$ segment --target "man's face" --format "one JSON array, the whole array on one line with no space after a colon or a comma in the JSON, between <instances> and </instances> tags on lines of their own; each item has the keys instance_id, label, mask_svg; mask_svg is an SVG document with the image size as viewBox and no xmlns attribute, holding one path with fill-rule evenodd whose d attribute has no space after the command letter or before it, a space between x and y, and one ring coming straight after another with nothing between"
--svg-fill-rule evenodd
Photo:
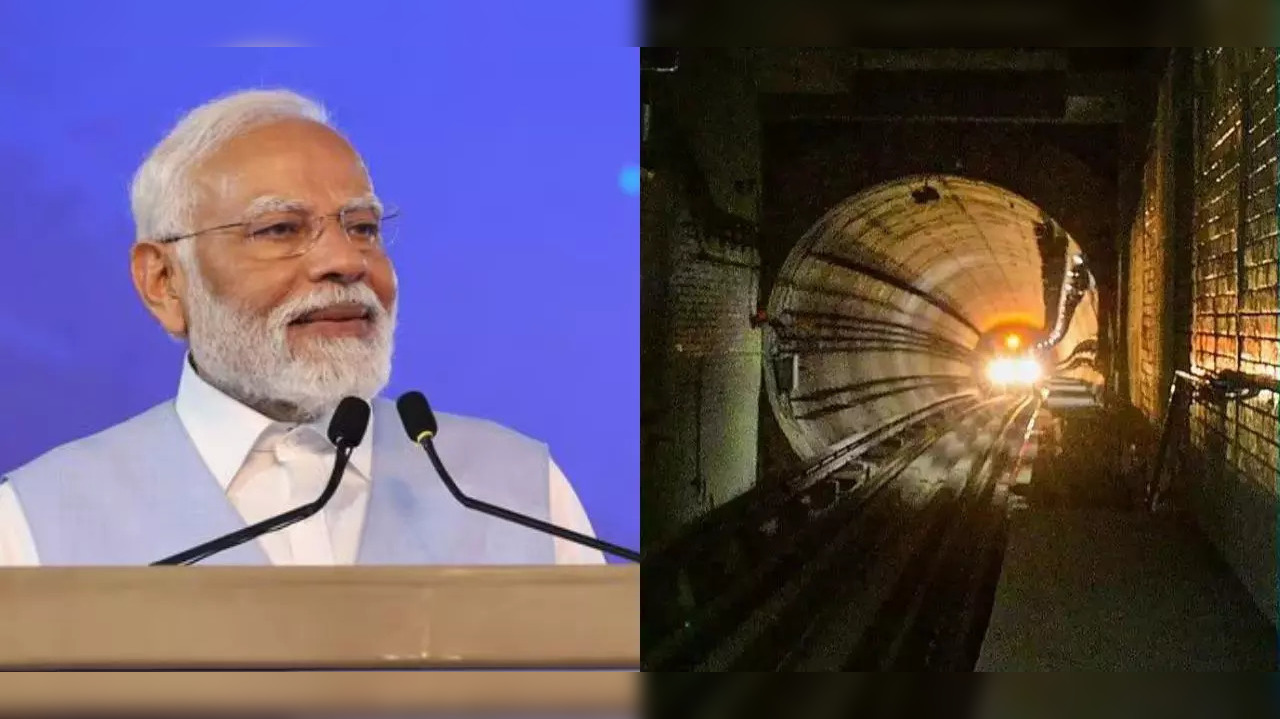
<instances>
[{"instance_id":1,"label":"man's face","mask_svg":"<svg viewBox=\"0 0 1280 719\"><path fill-rule=\"evenodd\" d=\"M182 262L179 297L182 324L197 365L210 381L254 406L303 419L319 416L347 394L370 397L385 385L390 371L391 338L395 316L396 280L390 260L383 251L351 243L337 218L329 218L312 248L300 256L264 259L245 243L243 228L215 231L179 242L195 244L178 252L195 262ZM283 121L254 129L228 142L193 171L192 178L201 192L191 227L196 230L244 221L259 215L263 202L288 203L317 218L372 197L370 184L360 160L345 140L324 126L306 121Z\"/></svg>"}]
</instances>

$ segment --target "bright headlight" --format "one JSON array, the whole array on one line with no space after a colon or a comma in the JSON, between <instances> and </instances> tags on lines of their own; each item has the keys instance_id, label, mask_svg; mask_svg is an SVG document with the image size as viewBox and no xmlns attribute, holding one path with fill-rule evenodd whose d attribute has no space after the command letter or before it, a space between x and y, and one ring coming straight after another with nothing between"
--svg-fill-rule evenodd
<instances>
[{"instance_id":1,"label":"bright headlight","mask_svg":"<svg viewBox=\"0 0 1280 719\"><path fill-rule=\"evenodd\" d=\"M1002 357L989 360L986 369L986 376L991 383L1000 385L1017 384L1033 384L1040 380L1042 373L1042 369L1037 361L1031 358L1012 358Z\"/></svg>"},{"instance_id":2,"label":"bright headlight","mask_svg":"<svg viewBox=\"0 0 1280 719\"><path fill-rule=\"evenodd\" d=\"M1013 360L1006 358L997 358L989 362L986 369L986 376L993 384L1006 384L1012 382L1016 374L1016 367Z\"/></svg>"},{"instance_id":3,"label":"bright headlight","mask_svg":"<svg viewBox=\"0 0 1280 719\"><path fill-rule=\"evenodd\" d=\"M1017 377L1016 381L1027 384L1035 384L1041 377L1041 368L1038 362L1030 358L1025 358L1016 361L1017 371Z\"/></svg>"}]
</instances>

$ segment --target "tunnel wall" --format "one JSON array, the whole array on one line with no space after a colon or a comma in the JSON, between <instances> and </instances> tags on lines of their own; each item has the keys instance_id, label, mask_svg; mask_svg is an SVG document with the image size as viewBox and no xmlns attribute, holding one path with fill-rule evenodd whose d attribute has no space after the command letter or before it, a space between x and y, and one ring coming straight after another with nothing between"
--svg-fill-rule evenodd
<instances>
[{"instance_id":1,"label":"tunnel wall","mask_svg":"<svg viewBox=\"0 0 1280 719\"><path fill-rule=\"evenodd\" d=\"M874 186L911 175L955 174L996 185L1028 199L1061 225L1089 255L1103 295L1114 290L1113 256L1116 134L1110 127L1021 126L1000 124L853 122L836 124L791 122L766 124L763 136L763 195L761 218L762 283L766 295L771 289L772 280L797 241L833 206Z\"/></svg>"},{"instance_id":2,"label":"tunnel wall","mask_svg":"<svg viewBox=\"0 0 1280 719\"><path fill-rule=\"evenodd\" d=\"M1176 360L1165 351L1164 344L1170 332L1171 312L1165 312L1174 271L1166 247L1180 241L1189 243L1190 237L1173 238L1173 223L1169 216L1173 183L1170 174L1174 157L1172 142L1173 121L1171 83L1173 73L1168 73L1162 81L1155 120L1142 173L1142 191L1129 234L1125 311L1128 330L1126 334L1128 370L1125 374L1129 401L1155 425L1160 422L1167 400L1168 387Z\"/></svg>"},{"instance_id":3,"label":"tunnel wall","mask_svg":"<svg viewBox=\"0 0 1280 719\"><path fill-rule=\"evenodd\" d=\"M644 513L650 523L643 529L645 541L658 541L685 523L747 490L756 482L757 400L761 379L759 331L749 325L758 290L758 260L753 249L726 243L710 235L690 214L677 187L658 187L665 180L653 179L644 204L668 206L648 208L644 233L668 255L662 261L672 268L664 290L664 305L655 305L647 322L663 325L644 339L651 373L644 375L647 414L642 432L645 448Z\"/></svg>"},{"instance_id":4,"label":"tunnel wall","mask_svg":"<svg viewBox=\"0 0 1280 719\"><path fill-rule=\"evenodd\" d=\"M1164 82L1143 181L1143 197L1128 237L1129 381L1131 400L1155 426L1161 419L1173 367L1209 371L1233 369L1280 379L1280 344L1278 340L1276 118L1276 50L1269 48L1202 48L1175 55ZM1276 621L1277 399L1273 392L1255 398L1215 403L1197 399L1188 419L1191 444L1183 449L1180 473L1188 482L1186 499L1195 521L1232 566L1266 614ZM1179 186L1177 162L1190 157L1185 188ZM1189 208L1187 220L1178 219L1184 197ZM1190 288L1186 306L1176 295L1183 288Z\"/></svg>"},{"instance_id":5,"label":"tunnel wall","mask_svg":"<svg viewBox=\"0 0 1280 719\"><path fill-rule=\"evenodd\" d=\"M1197 53L1195 227L1192 257L1192 364L1207 369L1232 369L1278 377L1276 238L1275 54L1273 49L1217 48ZM1194 497L1197 518L1238 571L1274 622L1276 615L1276 557L1275 530L1277 459L1276 395L1271 393L1219 407L1198 401L1191 415L1192 438L1209 464Z\"/></svg>"},{"instance_id":6,"label":"tunnel wall","mask_svg":"<svg viewBox=\"0 0 1280 719\"><path fill-rule=\"evenodd\" d=\"M766 337L766 357L799 358L798 378L789 389L780 389L773 373L766 373L766 389L779 426L802 461L816 461L845 440L958 393L979 391L973 350L983 333L1002 327L1025 327L1051 339L1059 360L1096 343L1097 322L1090 292L1070 311L1062 308L1066 289L1062 274L1082 249L1038 207L1007 189L964 177L940 174L904 177L868 189L837 204L803 235L780 270L768 300L768 314L779 322ZM1075 272L1073 284L1081 290L1091 281ZM1071 375L1089 378L1087 367L1078 365ZM922 201L927 187L935 199Z\"/></svg>"},{"instance_id":7,"label":"tunnel wall","mask_svg":"<svg viewBox=\"0 0 1280 719\"><path fill-rule=\"evenodd\" d=\"M696 518L743 493L757 482L758 401L761 381L760 330L750 324L758 301L759 257L753 246L759 171L758 116L742 109L755 107L754 90L736 55L712 49L682 51L680 72L661 77L649 76L641 89L652 108L649 138L642 143L641 237L642 295L641 421L642 541L646 547L659 543Z\"/></svg>"},{"instance_id":8,"label":"tunnel wall","mask_svg":"<svg viewBox=\"0 0 1280 719\"><path fill-rule=\"evenodd\" d=\"M1028 200L1061 225L1087 254L1098 286L1083 310L1098 317L1099 363L1105 372L1108 364L1109 327L1100 321L1112 315L1116 291L1115 264L1117 133L1109 126L1072 127L940 122L852 122L772 121L766 112L763 131L762 192L760 219L761 288L763 296L769 296L784 264L804 235L834 206L873 187L908 176L956 174L1004 188ZM765 481L786 476L803 466L769 403L761 401L761 458Z\"/></svg>"}]
</instances>

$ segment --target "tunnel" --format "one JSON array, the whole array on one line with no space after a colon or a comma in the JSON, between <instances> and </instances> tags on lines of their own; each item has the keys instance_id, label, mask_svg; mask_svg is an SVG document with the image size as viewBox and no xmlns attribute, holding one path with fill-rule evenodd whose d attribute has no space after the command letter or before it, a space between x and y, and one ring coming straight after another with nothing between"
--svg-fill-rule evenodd
<instances>
[{"instance_id":1,"label":"tunnel","mask_svg":"<svg viewBox=\"0 0 1280 719\"><path fill-rule=\"evenodd\" d=\"M669 48L642 63L641 322L642 664L663 677L654 706L686 710L732 696L743 711L758 697L745 680L722 692L694 677L706 672L1275 671L1277 658L1277 509L1280 505L1280 231L1277 224L1277 51L1273 48ZM871 715L869 694L853 692L830 715Z\"/></svg>"},{"instance_id":2,"label":"tunnel","mask_svg":"<svg viewBox=\"0 0 1280 719\"><path fill-rule=\"evenodd\" d=\"M956 395L975 391L974 364L980 338L1002 327L1025 327L1049 346L1045 356L1054 368L1081 357L1097 339L1096 285L1086 271L1080 284L1081 298L1070 307L1066 301L1070 288L1062 268L1075 269L1084 252L1057 223L1029 201L1005 189L979 181L946 175L906 177L873 187L836 205L804 235L785 261L767 305L771 321L763 350L775 371L764 373L769 403L797 454L809 460L841 441ZM1058 374L1100 385L1102 376L1085 362ZM1045 250L1062 253L1046 264Z\"/></svg>"}]
</instances>

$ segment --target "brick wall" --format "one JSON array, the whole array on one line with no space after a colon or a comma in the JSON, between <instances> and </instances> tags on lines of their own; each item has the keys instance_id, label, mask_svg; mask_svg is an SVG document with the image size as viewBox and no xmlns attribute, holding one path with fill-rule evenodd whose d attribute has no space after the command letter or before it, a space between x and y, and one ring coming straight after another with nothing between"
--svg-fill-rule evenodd
<instances>
[{"instance_id":1,"label":"brick wall","mask_svg":"<svg viewBox=\"0 0 1280 719\"><path fill-rule=\"evenodd\" d=\"M1200 51L1197 118L1194 240L1192 250L1192 362L1195 367L1210 370L1233 369L1280 378L1277 354L1277 290L1275 52L1265 48L1214 48ZM1216 447L1225 453L1225 469L1274 491L1277 465L1276 398L1267 393L1256 399L1224 405L1197 403L1192 414L1192 434L1200 448Z\"/></svg>"},{"instance_id":2,"label":"brick wall","mask_svg":"<svg viewBox=\"0 0 1280 719\"><path fill-rule=\"evenodd\" d=\"M761 331L750 326L750 318L758 303L758 256L754 249L728 244L712 236L694 220L680 191L666 196L673 206L668 213L652 212L644 234L665 234L665 264L671 268L661 306L642 307L643 314L661 313L665 330L646 337L646 350L660 366L655 376L662 378L658 386L644 382L653 412L646 423L651 439L646 470L645 543L658 541L702 514L749 489L757 479L758 400L761 380Z\"/></svg>"},{"instance_id":3,"label":"brick wall","mask_svg":"<svg viewBox=\"0 0 1280 719\"><path fill-rule=\"evenodd\" d=\"M1168 160L1173 151L1171 144L1172 92L1171 76L1167 75L1161 85L1153 131L1143 172L1142 190L1130 233L1127 299L1128 353L1129 370L1128 375L1130 401L1156 425L1161 420L1169 378L1164 355L1164 324L1162 310L1166 304L1165 288L1169 271L1166 241L1170 227L1168 212L1171 191Z\"/></svg>"},{"instance_id":4,"label":"brick wall","mask_svg":"<svg viewBox=\"0 0 1280 719\"><path fill-rule=\"evenodd\" d=\"M1190 360L1194 368L1209 370L1235 369L1280 378L1277 366L1276 189L1276 52L1270 48L1198 48L1195 59L1194 162L1191 276ZM1223 402L1196 401L1191 413L1192 460L1188 474L1190 502L1198 523L1232 565L1272 620L1276 617L1276 555L1277 407L1275 394L1265 393L1254 399Z\"/></svg>"},{"instance_id":5,"label":"brick wall","mask_svg":"<svg viewBox=\"0 0 1280 719\"><path fill-rule=\"evenodd\" d=\"M758 288L758 255L753 249L728 245L707 237L685 214L681 218L674 250L673 273L669 284L672 331L671 349L687 358L705 358L745 352L758 355L760 351L760 332L750 326L749 317L756 307Z\"/></svg>"},{"instance_id":6,"label":"brick wall","mask_svg":"<svg viewBox=\"0 0 1280 719\"><path fill-rule=\"evenodd\" d=\"M1143 177L1142 195L1129 233L1128 316L1129 389L1131 401L1157 426L1163 415L1172 365L1206 371L1233 369L1278 378L1277 308L1280 297L1277 280L1276 175L1276 50L1271 48L1200 48L1190 51L1192 72L1185 79L1170 71L1162 87ZM1271 392L1255 398L1222 402L1196 400L1188 418L1190 439L1177 464L1191 514L1274 622L1276 612L1277 401ZM1175 186L1175 169L1189 154L1185 191ZM1183 117L1175 108L1189 101L1188 132L1173 127ZM1189 306L1179 311L1173 296L1189 283ZM1173 198L1184 198L1192 205L1188 216ZM1188 137L1189 148L1173 138Z\"/></svg>"},{"instance_id":7,"label":"brick wall","mask_svg":"<svg viewBox=\"0 0 1280 719\"><path fill-rule=\"evenodd\" d=\"M1249 124L1242 136L1244 140L1242 231L1239 240L1240 339L1238 368L1244 372L1280 378L1280 363L1277 320L1280 286L1277 280L1277 235L1276 52L1269 48L1243 48L1242 80L1248 85L1245 94L1248 107L1245 117ZM1274 394L1238 403L1238 452L1235 463L1248 477L1272 490L1276 489L1277 469L1277 399Z\"/></svg>"},{"instance_id":8,"label":"brick wall","mask_svg":"<svg viewBox=\"0 0 1280 719\"><path fill-rule=\"evenodd\" d=\"M653 290L642 296L642 503L642 539L647 546L659 542L709 510L743 493L756 483L761 371L760 331L749 326L759 294L759 257L754 248L760 181L760 130L755 91L748 65L749 51L730 48L682 48L679 72L651 76L646 86L652 106L646 184L642 189L642 247L642 275Z\"/></svg>"}]
</instances>

